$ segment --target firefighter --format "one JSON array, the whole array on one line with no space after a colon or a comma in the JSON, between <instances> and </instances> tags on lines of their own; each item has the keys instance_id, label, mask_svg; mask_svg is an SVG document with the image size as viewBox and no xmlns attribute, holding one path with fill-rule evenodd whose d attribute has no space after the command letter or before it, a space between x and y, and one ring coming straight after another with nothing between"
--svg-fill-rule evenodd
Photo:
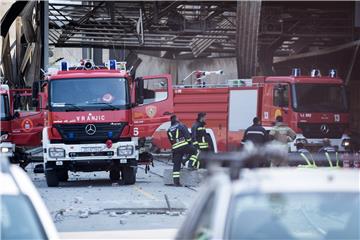
<instances>
[{"instance_id":1,"label":"firefighter","mask_svg":"<svg viewBox=\"0 0 360 240\"><path fill-rule=\"evenodd\" d=\"M167 132L169 140L172 145L173 161L174 165L173 166L173 180L175 186L180 186L180 172L182 160L185 154L186 155L190 156L188 165L191 170L195 162L197 162L198 152L196 148L192 144L191 140L191 136L186 126L184 125L178 120L176 115L172 115L170 119L171 125Z\"/></svg>"},{"instance_id":2,"label":"firefighter","mask_svg":"<svg viewBox=\"0 0 360 240\"><path fill-rule=\"evenodd\" d=\"M270 132L269 135L279 146L279 151L284 151L288 152L289 150L288 143L294 141L296 137L296 133L289 127L284 123L283 122L283 117L281 116L277 116L275 125ZM271 162L271 166L273 167L288 166L288 162L283 160L274 158Z\"/></svg>"},{"instance_id":3,"label":"firefighter","mask_svg":"<svg viewBox=\"0 0 360 240\"><path fill-rule=\"evenodd\" d=\"M274 140L279 142L287 146L287 143L290 142L294 141L296 137L296 133L289 127L283 122L283 117L281 116L277 116L275 125L269 134Z\"/></svg>"},{"instance_id":4,"label":"firefighter","mask_svg":"<svg viewBox=\"0 0 360 240\"><path fill-rule=\"evenodd\" d=\"M242 141L243 145L246 141L250 141L254 144L257 145L261 145L265 143L268 139L268 134L267 132L261 125L258 117L254 117L253 121L253 125L252 125L245 130L244 136Z\"/></svg>"},{"instance_id":5,"label":"firefighter","mask_svg":"<svg viewBox=\"0 0 360 240\"><path fill-rule=\"evenodd\" d=\"M206 124L205 119L206 121L206 113L204 112L199 112L196 121L193 125L191 131L193 144L199 151L200 152L205 152L209 151L209 144L205 126ZM198 162L193 162L193 167L200 168L200 167L204 167L204 164L197 161Z\"/></svg>"}]
</instances>

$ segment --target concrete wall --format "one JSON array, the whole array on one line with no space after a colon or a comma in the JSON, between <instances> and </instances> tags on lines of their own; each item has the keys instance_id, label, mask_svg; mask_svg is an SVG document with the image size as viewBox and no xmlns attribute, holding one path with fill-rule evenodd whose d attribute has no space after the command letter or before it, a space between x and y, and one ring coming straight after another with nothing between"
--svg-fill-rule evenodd
<instances>
[{"instance_id":1,"label":"concrete wall","mask_svg":"<svg viewBox=\"0 0 360 240\"><path fill-rule=\"evenodd\" d=\"M195 70L213 71L222 69L225 73L222 75L211 75L206 78L208 83L225 83L229 79L236 79L237 75L236 58L222 58L206 59L184 60L172 60L155 57L144 55L139 54L138 56L143 60L139 67L138 67L136 75L139 76L160 74L167 73L172 74L173 79L175 83L179 83L188 75ZM186 82L186 84L194 83L195 78L189 78Z\"/></svg>"}]
</instances>

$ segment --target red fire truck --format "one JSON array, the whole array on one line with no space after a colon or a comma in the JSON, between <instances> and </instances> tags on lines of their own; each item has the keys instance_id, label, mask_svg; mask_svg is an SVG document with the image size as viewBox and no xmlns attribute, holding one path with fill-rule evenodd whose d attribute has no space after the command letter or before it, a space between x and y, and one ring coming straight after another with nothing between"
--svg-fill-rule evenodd
<instances>
[{"instance_id":1,"label":"red fire truck","mask_svg":"<svg viewBox=\"0 0 360 240\"><path fill-rule=\"evenodd\" d=\"M80 66L69 67L66 62L61 62L61 70L54 74L47 76L45 80L37 82L32 88L32 96L36 98L35 105L38 111L36 115L22 112L15 114L12 130L16 144L23 141L27 142L27 145L36 145L38 141L34 137L40 133L41 137L45 175L48 186L57 186L60 181L66 181L68 177L68 171L109 171L111 180L120 180L120 174L125 184L134 184L136 180L136 166L141 163L150 164L151 158L147 150L148 139L162 123L169 120L169 116L173 111L173 101L172 82L170 74L134 78L130 71L127 71L125 63L118 63L114 60L110 60L107 67L94 66L90 61L83 61ZM26 136L22 141L20 135Z\"/></svg>"},{"instance_id":2,"label":"red fire truck","mask_svg":"<svg viewBox=\"0 0 360 240\"><path fill-rule=\"evenodd\" d=\"M136 179L136 168L138 161L149 160L149 156L146 151L146 138L151 136L162 123L167 121L173 109L172 81L170 75L147 76L140 78L134 78L126 68L125 64L121 62L119 70L116 61L109 61L109 68L94 66L90 61L86 61L79 67L68 68L66 63L62 62L62 70L48 77L46 85L43 89L47 94L47 112L46 121L42 136L46 179L49 186L56 186L60 180L67 180L67 171L87 171L110 170L110 179L117 181L120 177L120 172L125 184L134 184Z\"/></svg>"},{"instance_id":3,"label":"red fire truck","mask_svg":"<svg viewBox=\"0 0 360 240\"><path fill-rule=\"evenodd\" d=\"M296 146L300 141L309 149L316 150L322 146L324 137L330 139L332 145L337 147L339 151L345 151L350 143L350 139L346 132L348 127L349 119L345 88L341 79L337 77L333 69L330 76L320 76L320 71L313 71L312 76L300 76L299 70L294 70L294 74L290 76L253 77L252 79L232 80L227 84L219 85L182 85L174 88L174 111L185 124L190 128L199 112L207 112L207 130L215 148L220 151L230 151L239 149L245 129L252 124L252 120L255 116L259 116L264 127L269 130L273 127L276 116L281 115L286 123L298 134L295 141L289 144L290 151L296 151ZM168 126L164 125L156 132L153 143L161 149L170 149L165 131Z\"/></svg>"}]
</instances>

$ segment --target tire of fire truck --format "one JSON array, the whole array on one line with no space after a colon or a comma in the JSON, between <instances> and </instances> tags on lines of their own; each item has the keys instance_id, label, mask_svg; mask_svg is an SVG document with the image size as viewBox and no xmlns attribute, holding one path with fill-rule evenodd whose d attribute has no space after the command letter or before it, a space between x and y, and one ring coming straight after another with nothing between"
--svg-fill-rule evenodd
<instances>
[{"instance_id":1,"label":"tire of fire truck","mask_svg":"<svg viewBox=\"0 0 360 240\"><path fill-rule=\"evenodd\" d=\"M123 180L125 185L131 185L135 184L136 180L136 167L127 166L123 166L121 171L122 177Z\"/></svg>"},{"instance_id":2,"label":"tire of fire truck","mask_svg":"<svg viewBox=\"0 0 360 240\"><path fill-rule=\"evenodd\" d=\"M113 181L118 181L120 178L120 171L117 169L112 169L111 171L110 169L109 176L110 180Z\"/></svg>"},{"instance_id":3,"label":"tire of fire truck","mask_svg":"<svg viewBox=\"0 0 360 240\"><path fill-rule=\"evenodd\" d=\"M57 187L59 184L59 178L57 173L56 170L46 170L45 173L46 180L48 188L49 187Z\"/></svg>"},{"instance_id":4,"label":"tire of fire truck","mask_svg":"<svg viewBox=\"0 0 360 240\"><path fill-rule=\"evenodd\" d=\"M57 176L60 182L64 182L68 181L69 176L68 174L68 170L66 169L59 169L57 172Z\"/></svg>"}]
</instances>

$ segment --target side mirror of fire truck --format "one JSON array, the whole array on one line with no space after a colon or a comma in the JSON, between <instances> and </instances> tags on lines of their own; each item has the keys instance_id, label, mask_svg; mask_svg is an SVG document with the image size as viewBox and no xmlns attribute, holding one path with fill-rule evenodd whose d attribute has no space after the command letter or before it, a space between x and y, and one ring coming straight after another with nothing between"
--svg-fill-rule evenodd
<instances>
[{"instance_id":1,"label":"side mirror of fire truck","mask_svg":"<svg viewBox=\"0 0 360 240\"><path fill-rule=\"evenodd\" d=\"M14 111L13 118L16 119L20 117L20 114L17 110L15 113Z\"/></svg>"},{"instance_id":2,"label":"side mirror of fire truck","mask_svg":"<svg viewBox=\"0 0 360 240\"><path fill-rule=\"evenodd\" d=\"M39 87L39 82L35 81L32 85L32 107L37 108L39 104L38 97L39 91L40 85Z\"/></svg>"},{"instance_id":3,"label":"side mirror of fire truck","mask_svg":"<svg viewBox=\"0 0 360 240\"><path fill-rule=\"evenodd\" d=\"M136 104L143 104L144 100L144 82L143 78L139 77L135 79L135 100Z\"/></svg>"}]
</instances>

